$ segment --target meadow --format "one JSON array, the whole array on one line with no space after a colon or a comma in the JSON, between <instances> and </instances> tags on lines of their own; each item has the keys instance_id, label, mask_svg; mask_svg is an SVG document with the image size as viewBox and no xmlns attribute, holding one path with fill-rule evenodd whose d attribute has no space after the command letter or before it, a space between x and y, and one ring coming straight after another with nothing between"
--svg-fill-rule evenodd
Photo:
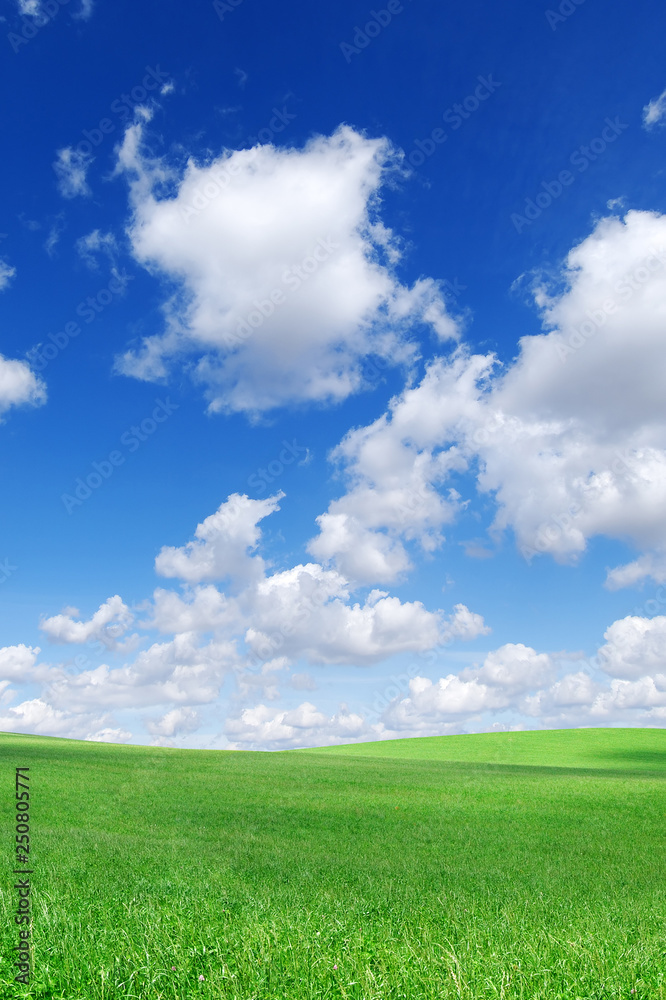
<instances>
[{"instance_id":1,"label":"meadow","mask_svg":"<svg viewBox=\"0 0 666 1000\"><path fill-rule=\"evenodd\" d=\"M276 753L196 751L120 746L0 733L2 833L6 864L0 897L0 996L58 1000L222 998L226 1000L398 1000L530 998L666 998L666 904L664 830L666 811L666 729L483 734ZM13 884L15 766L30 766L34 973L28 989L13 982L16 893Z\"/></svg>"}]
</instances>

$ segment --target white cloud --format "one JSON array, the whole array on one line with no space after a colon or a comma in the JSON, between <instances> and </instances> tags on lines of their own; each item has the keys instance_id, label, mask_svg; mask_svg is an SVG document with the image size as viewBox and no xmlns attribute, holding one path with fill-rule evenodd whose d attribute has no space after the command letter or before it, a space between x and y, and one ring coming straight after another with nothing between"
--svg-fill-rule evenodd
<instances>
[{"instance_id":1,"label":"white cloud","mask_svg":"<svg viewBox=\"0 0 666 1000\"><path fill-rule=\"evenodd\" d=\"M617 718L624 714L641 712L641 721L646 721L651 717L663 717L663 710L666 706L666 675L661 674L655 678L646 676L634 681L616 679L612 681L610 691L601 692L594 701L590 715L598 721L606 717Z\"/></svg>"},{"instance_id":2,"label":"white cloud","mask_svg":"<svg viewBox=\"0 0 666 1000\"><path fill-rule=\"evenodd\" d=\"M114 728L106 727L92 734L86 736L84 740L88 741L101 742L119 744L126 744L132 737L132 733L121 728Z\"/></svg>"},{"instance_id":3,"label":"white cloud","mask_svg":"<svg viewBox=\"0 0 666 1000\"><path fill-rule=\"evenodd\" d=\"M46 402L46 387L43 381L32 372L28 364L23 361L8 359L0 355L0 416L13 406L25 405L40 406Z\"/></svg>"},{"instance_id":4,"label":"white cloud","mask_svg":"<svg viewBox=\"0 0 666 1000\"><path fill-rule=\"evenodd\" d=\"M188 708L171 709L156 721L148 720L146 724L149 733L155 736L170 737L189 734L197 730L200 726L202 720L197 712Z\"/></svg>"},{"instance_id":5,"label":"white cloud","mask_svg":"<svg viewBox=\"0 0 666 1000\"><path fill-rule=\"evenodd\" d=\"M194 631L200 634L227 628L232 628L241 621L241 614L235 601L223 594L213 585L195 587L191 592L188 588L183 597L173 591L158 588L154 591L151 618L145 623L145 627L152 627L163 633L177 633Z\"/></svg>"},{"instance_id":6,"label":"white cloud","mask_svg":"<svg viewBox=\"0 0 666 1000\"><path fill-rule=\"evenodd\" d=\"M350 431L332 453L332 460L344 465L351 487L348 493L330 504L327 512L316 519L321 533L307 545L314 557L332 562L348 577L364 584L392 582L412 565L402 542L417 540L424 551L432 552L443 543L442 526L453 521L460 508L458 493L450 490L445 498L437 489L453 471L465 471L468 460L453 439L461 436L462 423L480 409L474 397L476 383L488 376L489 359L469 357L459 350L448 363L440 358L431 363L421 383L392 400L388 412L368 426Z\"/></svg>"},{"instance_id":7,"label":"white cloud","mask_svg":"<svg viewBox=\"0 0 666 1000\"><path fill-rule=\"evenodd\" d=\"M197 540L181 548L164 548L157 558L156 567L160 573L190 580L232 578L237 593L228 597L213 586L197 586L181 595L161 588L155 591L152 614L144 624L164 632L196 631L230 637L243 635L254 663L284 658L289 662L303 658L315 664L370 663L407 651L422 651L453 638L470 639L488 632L481 616L458 604L449 620L443 623L439 613L430 612L419 602L401 602L384 591L373 590L363 603L350 603L351 582L340 573L312 562L269 574L261 556L248 554L257 549L262 535L257 522L276 510L281 495L261 501L234 495L196 529Z\"/></svg>"},{"instance_id":8,"label":"white cloud","mask_svg":"<svg viewBox=\"0 0 666 1000\"><path fill-rule=\"evenodd\" d=\"M561 720L562 714L569 715L573 712L589 713L600 690L600 685L594 682L591 676L583 671L572 674L567 674L549 687L525 698L520 707L522 711L529 715L555 720L555 724Z\"/></svg>"},{"instance_id":9,"label":"white cloud","mask_svg":"<svg viewBox=\"0 0 666 1000\"><path fill-rule=\"evenodd\" d=\"M305 672L292 674L290 678L290 686L295 690L306 690L313 691L317 689L317 684L311 676Z\"/></svg>"},{"instance_id":10,"label":"white cloud","mask_svg":"<svg viewBox=\"0 0 666 1000\"><path fill-rule=\"evenodd\" d=\"M123 636L134 619L132 612L124 603L119 595L114 595L105 601L88 621L75 621L72 616L78 613L77 609L66 609L67 612L42 620L39 628L55 643L83 644L98 639L109 649L116 648L119 638Z\"/></svg>"},{"instance_id":11,"label":"white cloud","mask_svg":"<svg viewBox=\"0 0 666 1000\"><path fill-rule=\"evenodd\" d=\"M2 259L0 259L0 291L4 290L9 284L11 280L16 274L16 269L12 266Z\"/></svg>"},{"instance_id":12,"label":"white cloud","mask_svg":"<svg viewBox=\"0 0 666 1000\"><path fill-rule=\"evenodd\" d=\"M455 604L453 613L445 624L443 635L445 641L450 640L471 641L481 635L485 635L491 632L490 627L486 626L482 616L469 610L464 604Z\"/></svg>"},{"instance_id":13,"label":"white cloud","mask_svg":"<svg viewBox=\"0 0 666 1000\"><path fill-rule=\"evenodd\" d=\"M171 704L180 707L212 703L217 697L225 677L239 662L232 642L212 641L201 647L196 633L183 633L164 643L156 643L138 654L133 663L114 668L105 664L76 673L62 668L52 674L45 689L44 698L55 708L87 713L102 705L111 709L146 708Z\"/></svg>"},{"instance_id":14,"label":"white cloud","mask_svg":"<svg viewBox=\"0 0 666 1000\"><path fill-rule=\"evenodd\" d=\"M598 654L600 666L609 676L630 680L635 680L658 671L666 675L666 616L657 616L649 619L635 616L630 616L614 622L604 634L607 643L600 648Z\"/></svg>"},{"instance_id":15,"label":"white cloud","mask_svg":"<svg viewBox=\"0 0 666 1000\"><path fill-rule=\"evenodd\" d=\"M72 13L72 17L79 20L89 20L92 15L93 9L93 0L81 0L81 5L78 11Z\"/></svg>"},{"instance_id":16,"label":"white cloud","mask_svg":"<svg viewBox=\"0 0 666 1000\"><path fill-rule=\"evenodd\" d=\"M435 680L421 676L411 677L406 694L397 694L377 721L372 723L362 714L351 712L347 707L331 718L309 701L292 710L261 704L229 719L225 730L236 748L274 749L471 731L525 729L525 718L534 724L551 728L608 725L655 725L666 717L666 674L664 668L664 620L637 619L631 628L627 619L614 623L605 635L615 645L609 653L610 642L598 652L600 663L605 655L613 670L631 679L614 678L608 685L594 677L588 669L561 673L573 656L541 653L521 643L509 643L488 653L481 667L471 667ZM651 676L646 671L662 668Z\"/></svg>"},{"instance_id":17,"label":"white cloud","mask_svg":"<svg viewBox=\"0 0 666 1000\"><path fill-rule=\"evenodd\" d=\"M549 681L555 673L555 665L548 654L538 653L532 648L520 643L508 643L488 654L481 669L469 669L462 672L462 677L476 680L491 686L501 688L508 693L514 694L527 690L531 690Z\"/></svg>"},{"instance_id":18,"label":"white cloud","mask_svg":"<svg viewBox=\"0 0 666 1000\"><path fill-rule=\"evenodd\" d=\"M35 698L8 709L0 717L0 731L83 739L92 738L91 731L109 725L109 715L97 716L93 713L84 714L57 709L40 698ZM128 732L127 739L131 736Z\"/></svg>"},{"instance_id":19,"label":"white cloud","mask_svg":"<svg viewBox=\"0 0 666 1000\"><path fill-rule=\"evenodd\" d=\"M427 610L420 602L403 602L383 590L373 589L363 601L351 602L354 584L336 570L312 563L270 573L257 550L261 541L260 520L277 510L278 496L260 502L234 495L197 529L196 540L185 547L162 550L163 569L191 580L178 594L158 587L142 626L174 635L170 640L154 643L119 668L103 664L77 671L66 665L50 666L37 663L39 650L24 645L0 649L0 704L9 705L17 693L8 685L27 682L41 685L40 695L6 711L0 722L8 730L124 741L132 736L104 712L140 709L151 712L144 724L156 741L168 746L175 737L184 738L204 725L196 707L215 704L227 676L237 679L236 707L225 728L233 746L271 748L441 733L483 727L499 715L498 726L517 726L522 715L551 726L652 723L666 712L666 617L622 619L609 626L593 668L566 673L574 654L549 654L520 643L507 643L487 653L481 664L438 678L404 676L408 694L400 681L397 695L376 723L345 706L332 716L307 701L295 708L281 706L282 693L317 688L308 673L291 673L295 663L364 665L382 661L401 653L434 651L439 644L476 639L490 632L482 617L459 602L448 616ZM114 647L119 636L108 632L115 624L123 634L135 619L118 595L108 599L88 621L74 620L78 612L70 608L42 622L42 630L56 642L81 643L99 639ZM202 579L231 577L237 592L230 597ZM598 665L613 679L610 684L598 678ZM260 705L242 705L260 698Z\"/></svg>"},{"instance_id":20,"label":"white cloud","mask_svg":"<svg viewBox=\"0 0 666 1000\"><path fill-rule=\"evenodd\" d=\"M426 610L420 602L401 603L397 597L370 595L364 604L348 605L349 583L338 572L325 570L317 564L307 564L264 578L247 597L248 617L252 623L244 637L253 654L263 659L278 653L293 659L304 656L310 663L371 663L402 652L425 650L434 647L440 639L440 616Z\"/></svg>"},{"instance_id":21,"label":"white cloud","mask_svg":"<svg viewBox=\"0 0 666 1000\"><path fill-rule=\"evenodd\" d=\"M382 722L388 729L398 733L405 731L410 735L429 735L437 732L440 725L463 717L478 716L486 711L504 709L510 706L510 700L506 693L495 687L481 683L476 678L466 681L451 673L435 682L425 677L416 677L409 681L409 696L397 700L382 716Z\"/></svg>"},{"instance_id":22,"label":"white cloud","mask_svg":"<svg viewBox=\"0 0 666 1000\"><path fill-rule=\"evenodd\" d=\"M422 381L393 399L385 416L348 434L331 456L344 465L350 487L319 519L320 535L310 543L309 552L366 583L392 581L410 565L405 542L416 539L427 552L442 543L441 529L466 503L450 485L455 472L476 471L478 491L488 494L497 506L492 534L511 530L526 560L546 552L562 563L576 563L594 535L631 542L640 553L639 562L610 572L609 586L635 581L649 573L659 580L666 576L666 419L662 402L666 371L663 332L666 315L666 216L632 210L624 219L606 218L568 255L556 292L539 282L533 288L547 333L521 338L519 358L502 372L493 356L470 356L464 349L431 362ZM357 546L369 554L364 565L354 557Z\"/></svg>"},{"instance_id":23,"label":"white cloud","mask_svg":"<svg viewBox=\"0 0 666 1000\"><path fill-rule=\"evenodd\" d=\"M471 726L473 731L488 725L486 720L496 714L511 719L527 716L550 728L606 724L645 725L666 716L665 617L660 622L655 619L626 619L613 623L604 636L610 641L598 651L598 661L614 678L608 686L587 670L557 676L570 657L556 657L519 644L510 643L488 653L481 667L466 668L458 675L451 674L436 681L423 677L414 677L409 683L409 695L396 697L380 718L381 738L438 734L454 724L459 731Z\"/></svg>"},{"instance_id":24,"label":"white cloud","mask_svg":"<svg viewBox=\"0 0 666 1000\"><path fill-rule=\"evenodd\" d=\"M605 586L610 590L616 590L640 584L647 578L651 578L658 583L666 583L666 550L663 546L657 545L653 553L648 553L629 563L613 568L607 572Z\"/></svg>"},{"instance_id":25,"label":"white cloud","mask_svg":"<svg viewBox=\"0 0 666 1000\"><path fill-rule=\"evenodd\" d=\"M487 655L481 668L475 667L466 668L459 675L451 674L434 682L427 677L415 677L409 681L409 694L405 697L397 697L382 716L381 721L387 730L399 733L428 735L438 731L438 727L485 713L516 708L520 696L535 689L555 675L555 666L550 657L522 644L508 643Z\"/></svg>"},{"instance_id":26,"label":"white cloud","mask_svg":"<svg viewBox=\"0 0 666 1000\"><path fill-rule=\"evenodd\" d=\"M485 465L481 480L484 489L495 491L501 507L496 523L498 528L512 527L523 547L549 552L563 561L575 560L594 534L633 540L639 548L650 548L666 541L661 511L666 500L666 423L663 410L663 385L666 374L666 360L663 350L663 323L666 316L666 217L646 212L629 212L624 219L602 219L592 233L569 253L564 272L565 290L551 296L542 286L535 291L548 333L521 339L521 355L493 392L493 405L514 418L511 441L500 433L491 436L490 448L480 449Z\"/></svg>"},{"instance_id":27,"label":"white cloud","mask_svg":"<svg viewBox=\"0 0 666 1000\"><path fill-rule=\"evenodd\" d=\"M59 213L55 218L50 227L48 236L44 243L44 248L49 257L54 257L61 235L65 228L64 213Z\"/></svg>"},{"instance_id":28,"label":"white cloud","mask_svg":"<svg viewBox=\"0 0 666 1000\"><path fill-rule=\"evenodd\" d=\"M378 225L379 190L398 159L386 139L369 139L345 126L329 137L317 136L302 149L257 146L250 150L227 152L205 165L189 160L183 177L176 177L164 162L149 161L142 151L141 125L128 129L119 157L119 170L129 175L133 216L128 231L136 259L154 273L171 277L178 291L165 303L166 331L125 354L118 362L119 371L147 380L164 377L174 360L188 353L197 354L196 377L203 385L212 411L255 413L293 402L339 401L362 388L361 358L373 352L395 364L409 361L417 352L409 331L417 324L425 324L439 340L458 336L457 324L447 314L438 283L425 277L409 288L399 284L393 269L397 243L385 227ZM159 198L154 191L167 179L176 194Z\"/></svg>"},{"instance_id":29,"label":"white cloud","mask_svg":"<svg viewBox=\"0 0 666 1000\"><path fill-rule=\"evenodd\" d=\"M115 266L118 250L117 240L112 232L102 233L98 228L77 240L75 246L80 257L90 269L97 270L99 266L97 257L101 254L105 255L113 266Z\"/></svg>"},{"instance_id":30,"label":"white cloud","mask_svg":"<svg viewBox=\"0 0 666 1000\"><path fill-rule=\"evenodd\" d=\"M663 121L666 116L666 89L658 97L650 101L643 109L643 123L645 128L649 129L658 124L663 124Z\"/></svg>"},{"instance_id":31,"label":"white cloud","mask_svg":"<svg viewBox=\"0 0 666 1000\"><path fill-rule=\"evenodd\" d=\"M105 664L79 672L37 664L39 650L21 645L0 650L0 705L14 699L10 683L41 683L41 695L4 711L0 724L5 730L124 742L132 736L103 711L161 708L161 716L144 719L147 730L159 745L173 745L173 737L186 737L203 725L196 706L215 704L226 676L234 675L237 682L237 701L265 699L260 705L241 707L228 717L224 730L233 747L272 749L487 729L497 716L493 728L516 728L522 715L550 728L606 724L651 725L666 717L666 617L650 619L630 617L613 623L605 633L606 643L585 669L561 674L574 655L541 653L521 643L508 643L488 653L481 664L437 679L404 676L408 694L397 694L376 722L343 705L332 717L308 701L294 708L264 704L281 700L281 680L289 690L316 690L316 685L308 674L290 674L291 663L299 657L320 664L371 663L408 649L431 648L439 636L447 637L447 624L417 604L405 604L374 590L363 605L345 603L347 583L336 572L309 564L250 584L237 599L247 621L254 621L245 638L264 661L251 661L237 652L231 623L225 619L216 638L202 646L198 632L181 633L138 654L132 663L114 669ZM448 620L448 630L467 640L487 632L482 618L458 604ZM270 657L261 645L279 632L283 639L280 655ZM612 678L609 686L589 671L600 665ZM205 587L207 601L214 588Z\"/></svg>"},{"instance_id":32,"label":"white cloud","mask_svg":"<svg viewBox=\"0 0 666 1000\"><path fill-rule=\"evenodd\" d=\"M49 10L42 0L17 0L17 4L19 13L24 16L39 17L48 19L54 16L53 10ZM87 20L91 17L93 9L93 0L81 0L81 6L76 10L72 10L71 16L77 20Z\"/></svg>"},{"instance_id":33,"label":"white cloud","mask_svg":"<svg viewBox=\"0 0 666 1000\"><path fill-rule=\"evenodd\" d=\"M244 709L239 717L227 719L224 731L231 741L231 749L286 749L291 747L318 746L324 743L342 743L355 741L364 736L370 738L377 733L358 715L351 712L343 705L333 717L328 717L308 701L290 710L271 709L264 705Z\"/></svg>"},{"instance_id":34,"label":"white cloud","mask_svg":"<svg viewBox=\"0 0 666 1000\"><path fill-rule=\"evenodd\" d=\"M321 534L308 544L308 552L323 562L334 562L345 576L361 584L394 582L412 566L406 551L400 541L383 532L369 529L354 515L340 511L320 515L317 519ZM336 511L334 502L330 507Z\"/></svg>"},{"instance_id":35,"label":"white cloud","mask_svg":"<svg viewBox=\"0 0 666 1000\"><path fill-rule=\"evenodd\" d=\"M236 676L238 696L243 701L250 699L254 700L258 697L274 702L280 698L280 692L278 685L280 679L279 675L289 667L289 660L285 657L277 657L263 663L258 671L251 669L244 669L237 672Z\"/></svg>"},{"instance_id":36,"label":"white cloud","mask_svg":"<svg viewBox=\"0 0 666 1000\"><path fill-rule=\"evenodd\" d=\"M300 660L321 664L370 664L403 652L426 650L441 639L441 615L426 610L420 602L402 602L383 591L372 591L363 603L349 603L350 583L336 571L311 563L267 575L265 562L254 552L262 538L257 522L276 510L279 495L260 502L234 495L198 527L195 541L181 548L163 549L157 559L157 568L195 582L180 594L157 588L145 621L136 625L173 634L173 639L153 644L122 666L36 666L37 651L24 646L0 650L0 680L41 682L41 696L29 710L40 732L55 731L93 739L116 739L124 731L109 718L97 719L98 710L161 709L161 717L150 717L147 728L156 739L167 741L198 720L195 706L214 703L228 674L236 677L238 699L261 697L271 702L280 698L279 680L293 690L312 690L316 686L307 673L291 673L292 664ZM54 642L81 644L97 640L114 649L135 618L117 594L104 602L88 621L77 620L75 607L41 621L41 630ZM484 632L483 620L459 604L448 622L449 628L469 635ZM231 598L212 585L196 583L206 577L232 577L238 592ZM339 714L339 733L350 731L349 713ZM21 706L12 710L12 727L24 725ZM279 723L300 729L292 712ZM240 640L246 641L247 653L238 652Z\"/></svg>"},{"instance_id":37,"label":"white cloud","mask_svg":"<svg viewBox=\"0 0 666 1000\"><path fill-rule=\"evenodd\" d=\"M12 681L28 681L34 678L34 667L40 651L40 647L30 647L23 644L0 648L0 679Z\"/></svg>"},{"instance_id":38,"label":"white cloud","mask_svg":"<svg viewBox=\"0 0 666 1000\"><path fill-rule=\"evenodd\" d=\"M72 199L78 196L89 196L91 192L86 180L87 171L92 162L91 156L71 147L67 147L57 151L53 166L56 176L59 193L66 199Z\"/></svg>"},{"instance_id":39,"label":"white cloud","mask_svg":"<svg viewBox=\"0 0 666 1000\"><path fill-rule=\"evenodd\" d=\"M230 578L235 582L244 584L263 575L265 565L262 557L248 555L257 547L261 533L257 522L279 509L278 502L285 495L281 492L274 496L261 500L250 499L245 495L233 494L216 511L196 527L195 540L182 547L163 547L155 561L156 570L161 576L174 577L192 583Z\"/></svg>"}]
</instances>

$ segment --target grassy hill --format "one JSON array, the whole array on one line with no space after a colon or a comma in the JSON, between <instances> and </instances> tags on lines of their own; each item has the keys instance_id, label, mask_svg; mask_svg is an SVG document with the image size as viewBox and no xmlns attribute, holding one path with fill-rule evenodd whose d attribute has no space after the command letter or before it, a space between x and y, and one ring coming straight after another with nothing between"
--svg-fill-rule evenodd
<instances>
[{"instance_id":1,"label":"grassy hill","mask_svg":"<svg viewBox=\"0 0 666 1000\"><path fill-rule=\"evenodd\" d=\"M429 737L337 746L299 752L345 754L416 760L460 761L512 765L524 765L548 767L622 769L657 771L666 772L666 729L569 729L534 732L492 733Z\"/></svg>"},{"instance_id":2,"label":"grassy hill","mask_svg":"<svg viewBox=\"0 0 666 1000\"><path fill-rule=\"evenodd\" d=\"M156 749L0 734L2 843L6 845L7 875L0 894L0 996L23 996L12 982L15 895L11 873L14 766L31 766L35 972L29 996L43 1000L181 1000L192 997L238 1000L396 1000L554 998L665 997L666 909L664 831L666 780L663 730L579 730L437 738L274 754Z\"/></svg>"}]
</instances>

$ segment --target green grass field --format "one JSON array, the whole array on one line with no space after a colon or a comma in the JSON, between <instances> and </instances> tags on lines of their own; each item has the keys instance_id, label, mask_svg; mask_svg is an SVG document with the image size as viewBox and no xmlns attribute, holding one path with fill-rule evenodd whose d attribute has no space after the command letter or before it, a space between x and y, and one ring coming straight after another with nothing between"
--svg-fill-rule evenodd
<instances>
[{"instance_id":1,"label":"green grass field","mask_svg":"<svg viewBox=\"0 0 666 1000\"><path fill-rule=\"evenodd\" d=\"M372 756L419 760L430 760L578 768L635 769L666 772L666 729L576 729L533 732L492 733L456 736L442 736L404 740L396 740L305 750L299 752Z\"/></svg>"},{"instance_id":2,"label":"green grass field","mask_svg":"<svg viewBox=\"0 0 666 1000\"><path fill-rule=\"evenodd\" d=\"M120 746L0 734L2 825L7 874L2 887L0 995L75 1000L222 998L237 1000L495 998L666 998L666 876L664 838L666 807L666 730L581 730L436 738L282 753L188 751ZM16 893L12 888L14 767L30 766L35 972L29 991L13 983Z\"/></svg>"}]
</instances>

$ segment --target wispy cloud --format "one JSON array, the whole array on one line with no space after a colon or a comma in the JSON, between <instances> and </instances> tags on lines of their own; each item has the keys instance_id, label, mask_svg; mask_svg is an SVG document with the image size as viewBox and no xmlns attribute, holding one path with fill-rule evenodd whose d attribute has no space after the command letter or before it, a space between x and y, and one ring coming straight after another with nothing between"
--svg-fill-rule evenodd
<instances>
[{"instance_id":1,"label":"wispy cloud","mask_svg":"<svg viewBox=\"0 0 666 1000\"><path fill-rule=\"evenodd\" d=\"M68 199L72 199L78 196L89 196L91 192L86 179L87 170L92 162L92 158L89 154L83 153L70 147L66 147L56 152L57 158L53 164L53 168L56 173L58 188L62 196Z\"/></svg>"},{"instance_id":2,"label":"wispy cloud","mask_svg":"<svg viewBox=\"0 0 666 1000\"><path fill-rule=\"evenodd\" d=\"M6 288L16 273L16 269L10 265L5 260L0 259L0 291Z\"/></svg>"},{"instance_id":3,"label":"wispy cloud","mask_svg":"<svg viewBox=\"0 0 666 1000\"><path fill-rule=\"evenodd\" d=\"M666 88L658 97L650 101L643 109L643 125L647 130L659 124L664 124L664 119L666 116Z\"/></svg>"}]
</instances>

